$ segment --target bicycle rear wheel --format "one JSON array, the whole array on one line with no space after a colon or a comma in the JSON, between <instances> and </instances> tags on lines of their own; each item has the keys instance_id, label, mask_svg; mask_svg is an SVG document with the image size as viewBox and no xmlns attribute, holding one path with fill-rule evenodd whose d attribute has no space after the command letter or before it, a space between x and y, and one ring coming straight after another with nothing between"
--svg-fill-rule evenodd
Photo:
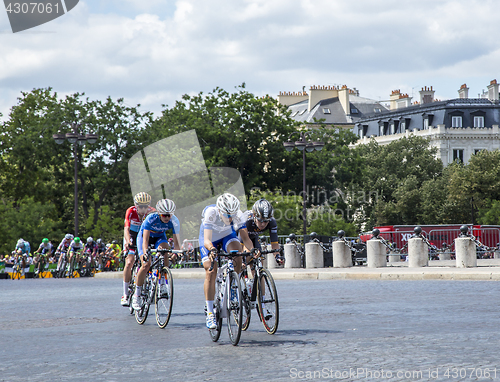
<instances>
[{"instance_id":1,"label":"bicycle rear wheel","mask_svg":"<svg viewBox=\"0 0 500 382\"><path fill-rule=\"evenodd\" d=\"M214 309L214 313L216 316L216 323L217 327L214 329L209 329L209 331L211 338L213 342L217 342L220 337L222 326L222 322L221 311L222 305L220 291L221 287L221 283L216 281L215 288L215 299L213 309Z\"/></svg>"},{"instance_id":2,"label":"bicycle rear wheel","mask_svg":"<svg viewBox=\"0 0 500 382\"><path fill-rule=\"evenodd\" d=\"M245 280L244 273L243 273L240 278L241 287L242 293L242 303L243 307L242 312L242 330L245 331L248 329L250 323L251 317L251 304L250 297L248 293L248 289L247 289Z\"/></svg>"},{"instance_id":3,"label":"bicycle rear wheel","mask_svg":"<svg viewBox=\"0 0 500 382\"><path fill-rule=\"evenodd\" d=\"M155 298L155 311L156 321L159 327L163 329L168 323L171 316L172 307L173 303L173 281L171 272L166 266L161 271L161 272L157 280ZM166 285L164 292L162 294L160 282L161 278L164 278Z\"/></svg>"},{"instance_id":4,"label":"bicycle rear wheel","mask_svg":"<svg viewBox=\"0 0 500 382\"><path fill-rule=\"evenodd\" d=\"M279 305L276 287L273 279L270 273L263 269L260 273L259 282L257 286L258 290L257 297L257 302L259 314L264 327L269 334L274 334L278 328L279 320Z\"/></svg>"},{"instance_id":5,"label":"bicycle rear wheel","mask_svg":"<svg viewBox=\"0 0 500 382\"><path fill-rule=\"evenodd\" d=\"M131 279L129 285L129 291L128 300L129 310L131 315L134 314L134 310L132 306L132 298L135 293L136 286L135 282L137 273L141 267L137 264L136 263L132 270L132 274Z\"/></svg>"},{"instance_id":6,"label":"bicycle rear wheel","mask_svg":"<svg viewBox=\"0 0 500 382\"><path fill-rule=\"evenodd\" d=\"M141 326L146 321L148 314L150 306L149 297L150 293L150 289L155 287L151 282L149 279L149 276L146 276L146 279L143 286L142 293L142 298L143 304L140 310L134 310L136 320Z\"/></svg>"},{"instance_id":7,"label":"bicycle rear wheel","mask_svg":"<svg viewBox=\"0 0 500 382\"><path fill-rule=\"evenodd\" d=\"M242 294L240 278L234 270L229 273L229 283L227 286L226 296L227 302L227 323L229 336L232 344L236 346L240 340L242 328L243 307L242 302Z\"/></svg>"}]
</instances>

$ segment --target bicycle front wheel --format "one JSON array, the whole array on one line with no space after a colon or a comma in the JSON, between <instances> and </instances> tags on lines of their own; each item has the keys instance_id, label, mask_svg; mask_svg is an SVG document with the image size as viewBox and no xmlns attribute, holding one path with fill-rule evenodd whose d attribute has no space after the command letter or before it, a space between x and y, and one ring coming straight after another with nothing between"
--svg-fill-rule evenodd
<instances>
[{"instance_id":1,"label":"bicycle front wheel","mask_svg":"<svg viewBox=\"0 0 500 382\"><path fill-rule=\"evenodd\" d=\"M227 302L227 321L228 331L231 343L235 346L237 345L241 337L243 312L242 295L241 284L239 276L234 270L229 273L229 282L227 286L226 296Z\"/></svg>"},{"instance_id":2,"label":"bicycle front wheel","mask_svg":"<svg viewBox=\"0 0 500 382\"><path fill-rule=\"evenodd\" d=\"M155 296L155 314L157 323L160 328L165 328L168 323L171 316L173 301L173 281L171 271L165 266L161 271L160 275L157 279L156 291ZM161 279L165 280L166 285L161 285L160 282Z\"/></svg>"},{"instance_id":3,"label":"bicycle front wheel","mask_svg":"<svg viewBox=\"0 0 500 382\"><path fill-rule=\"evenodd\" d=\"M258 289L257 298L258 309L261 320L268 334L274 334L278 328L279 320L279 305L276 287L273 279L270 273L263 269L260 273L259 282L257 286Z\"/></svg>"}]
</instances>

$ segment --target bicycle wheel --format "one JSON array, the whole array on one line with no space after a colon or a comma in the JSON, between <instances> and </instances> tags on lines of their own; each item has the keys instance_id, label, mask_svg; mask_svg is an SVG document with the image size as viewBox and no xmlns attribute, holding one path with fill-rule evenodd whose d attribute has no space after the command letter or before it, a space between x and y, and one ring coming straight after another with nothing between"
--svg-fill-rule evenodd
<instances>
[{"instance_id":1,"label":"bicycle wheel","mask_svg":"<svg viewBox=\"0 0 500 382\"><path fill-rule=\"evenodd\" d=\"M160 328L165 328L168 323L171 316L172 307L173 303L173 281L171 271L166 267L164 267L161 272L157 280L155 298L155 314L157 323ZM161 291L160 278L165 278L166 284L165 290L162 295Z\"/></svg>"},{"instance_id":2,"label":"bicycle wheel","mask_svg":"<svg viewBox=\"0 0 500 382\"><path fill-rule=\"evenodd\" d=\"M135 293L135 282L137 273L139 270L140 266L136 264L132 270L132 274L131 279L129 283L129 297L128 299L129 311L131 315L134 314L134 310L132 306L132 298Z\"/></svg>"},{"instance_id":3,"label":"bicycle wheel","mask_svg":"<svg viewBox=\"0 0 500 382\"><path fill-rule=\"evenodd\" d=\"M242 293L240 279L238 275L234 270L229 273L229 282L226 293L227 305L227 321L228 331L231 342L234 346L238 344L241 336L243 307L242 300Z\"/></svg>"},{"instance_id":4,"label":"bicycle wheel","mask_svg":"<svg viewBox=\"0 0 500 382\"><path fill-rule=\"evenodd\" d=\"M209 331L212 341L217 342L220 336L222 327L222 320L221 313L222 303L220 291L221 289L221 283L216 281L215 288L215 297L213 309L216 316L216 323L217 327L214 329L209 329Z\"/></svg>"},{"instance_id":5,"label":"bicycle wheel","mask_svg":"<svg viewBox=\"0 0 500 382\"><path fill-rule=\"evenodd\" d=\"M242 294L242 303L243 307L242 314L242 330L245 331L248 329L250 323L251 315L251 303L250 298L246 284L244 274L242 274L240 278Z\"/></svg>"},{"instance_id":6,"label":"bicycle wheel","mask_svg":"<svg viewBox=\"0 0 500 382\"><path fill-rule=\"evenodd\" d=\"M259 282L257 286L258 290L257 297L257 305L260 318L266 330L270 334L274 334L278 328L279 318L279 305L276 287L273 279L270 273L263 269L260 273ZM265 306L262 306L263 302Z\"/></svg>"},{"instance_id":7,"label":"bicycle wheel","mask_svg":"<svg viewBox=\"0 0 500 382\"><path fill-rule=\"evenodd\" d=\"M134 310L135 316L137 323L141 324L142 326L146 320L148 315L150 304L149 298L150 292L150 288L155 288L155 287L151 282L149 279L149 276L146 276L146 279L143 286L142 295L143 304L140 310Z\"/></svg>"}]
</instances>

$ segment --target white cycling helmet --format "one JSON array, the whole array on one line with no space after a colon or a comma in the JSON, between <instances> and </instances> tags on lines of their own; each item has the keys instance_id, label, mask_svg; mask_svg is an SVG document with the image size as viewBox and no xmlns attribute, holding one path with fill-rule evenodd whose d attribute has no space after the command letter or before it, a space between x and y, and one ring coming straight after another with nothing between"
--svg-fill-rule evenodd
<instances>
[{"instance_id":1,"label":"white cycling helmet","mask_svg":"<svg viewBox=\"0 0 500 382\"><path fill-rule=\"evenodd\" d=\"M65 235L65 239L69 240L73 240L74 236L73 235L68 233L68 234Z\"/></svg>"},{"instance_id":2,"label":"white cycling helmet","mask_svg":"<svg viewBox=\"0 0 500 382\"><path fill-rule=\"evenodd\" d=\"M158 201L156 205L156 209L159 214L172 214L174 213L176 208L175 204L172 200L168 199L162 199Z\"/></svg>"},{"instance_id":3,"label":"white cycling helmet","mask_svg":"<svg viewBox=\"0 0 500 382\"><path fill-rule=\"evenodd\" d=\"M17 242L17 246L19 246L23 245L24 241L24 239L20 238Z\"/></svg>"},{"instance_id":4,"label":"white cycling helmet","mask_svg":"<svg viewBox=\"0 0 500 382\"><path fill-rule=\"evenodd\" d=\"M89 244L93 242L93 238L89 236L87 239L87 243L89 243Z\"/></svg>"},{"instance_id":5,"label":"white cycling helmet","mask_svg":"<svg viewBox=\"0 0 500 382\"><path fill-rule=\"evenodd\" d=\"M240 203L238 199L233 195L229 193L225 193L220 196L219 196L217 200L216 205L220 212L226 215L232 215L236 213L239 209L240 207Z\"/></svg>"}]
</instances>

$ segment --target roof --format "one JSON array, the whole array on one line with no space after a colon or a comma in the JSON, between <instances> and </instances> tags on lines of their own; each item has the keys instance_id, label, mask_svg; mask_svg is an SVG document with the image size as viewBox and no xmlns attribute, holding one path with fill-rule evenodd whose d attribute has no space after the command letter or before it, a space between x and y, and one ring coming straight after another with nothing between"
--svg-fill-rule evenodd
<instances>
[{"instance_id":1,"label":"roof","mask_svg":"<svg viewBox=\"0 0 500 382\"><path fill-rule=\"evenodd\" d=\"M353 125L363 118L378 115L388 110L377 101L362 97L350 94L349 96L351 115L346 115L338 97L331 98L322 100L315 105L309 113L308 108L308 99L289 106L291 113L291 117L297 121L308 123L314 123L315 117L317 120L324 119L326 124L345 125ZM376 110L380 110L378 113Z\"/></svg>"}]
</instances>

